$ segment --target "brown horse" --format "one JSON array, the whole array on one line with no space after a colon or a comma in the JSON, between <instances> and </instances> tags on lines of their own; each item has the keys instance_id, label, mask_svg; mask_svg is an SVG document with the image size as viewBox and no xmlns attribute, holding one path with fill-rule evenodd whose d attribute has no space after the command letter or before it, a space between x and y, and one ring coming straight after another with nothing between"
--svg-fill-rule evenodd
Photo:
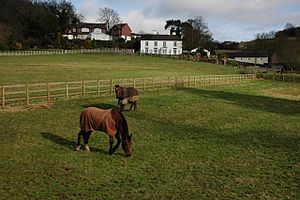
<instances>
[{"instance_id":1,"label":"brown horse","mask_svg":"<svg viewBox=\"0 0 300 200\"><path fill-rule=\"evenodd\" d=\"M127 87L129 88L118 86L120 85L115 85L115 89L116 99L118 99L118 105L120 105L120 108L121 112L124 111L126 103L130 103L130 107L129 111L131 111L133 107L135 112L137 109L137 101L139 100L139 96L138 91L136 88L132 87Z\"/></svg>"},{"instance_id":2,"label":"brown horse","mask_svg":"<svg viewBox=\"0 0 300 200\"><path fill-rule=\"evenodd\" d=\"M83 136L85 150L90 151L88 144L89 139L92 132L96 130L104 132L109 135L109 144L110 142L109 154L112 155L118 148L122 141L122 147L125 153L126 157L132 155L132 148L131 135L129 135L127 122L124 116L118 110L112 109L105 110L93 107L89 107L84 109L81 113L80 118L80 130L78 134L77 146L75 148L76 151L79 151L81 146L81 139ZM113 146L114 141L114 136L117 140L116 146Z\"/></svg>"}]
</instances>

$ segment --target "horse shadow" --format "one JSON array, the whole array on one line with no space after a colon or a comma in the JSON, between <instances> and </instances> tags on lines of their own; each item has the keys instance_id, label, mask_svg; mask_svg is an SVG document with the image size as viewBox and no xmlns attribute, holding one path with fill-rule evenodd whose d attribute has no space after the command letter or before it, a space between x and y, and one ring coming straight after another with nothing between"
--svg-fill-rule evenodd
<instances>
[{"instance_id":1,"label":"horse shadow","mask_svg":"<svg viewBox=\"0 0 300 200\"><path fill-rule=\"evenodd\" d=\"M62 137L49 132L42 132L41 134L44 138L49 140L50 141L59 145L65 147L69 149L74 150L75 145L76 147L76 142L72 141ZM108 155L108 151L106 151L102 149L91 147L90 146L90 151ZM120 153L116 153L114 154L118 154Z\"/></svg>"},{"instance_id":2,"label":"horse shadow","mask_svg":"<svg viewBox=\"0 0 300 200\"><path fill-rule=\"evenodd\" d=\"M120 111L121 111L120 107L116 105L101 103L97 104L88 104L82 105L83 108L94 107L102 109L114 109ZM130 111L129 107L128 109L124 109L124 111Z\"/></svg>"}]
</instances>

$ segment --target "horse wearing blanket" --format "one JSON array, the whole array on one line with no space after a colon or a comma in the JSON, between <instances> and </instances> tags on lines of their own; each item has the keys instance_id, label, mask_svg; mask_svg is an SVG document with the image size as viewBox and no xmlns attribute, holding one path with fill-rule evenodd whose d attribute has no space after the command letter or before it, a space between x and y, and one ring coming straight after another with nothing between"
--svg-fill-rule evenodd
<instances>
[{"instance_id":1,"label":"horse wearing blanket","mask_svg":"<svg viewBox=\"0 0 300 200\"><path fill-rule=\"evenodd\" d=\"M139 96L138 91L136 88L132 87L127 87L129 88L118 86L120 85L115 85L115 89L116 99L118 99L118 103L120 106L121 113L123 110L124 112L125 106L128 103L132 104L131 105L129 111L131 111L133 107L134 108L134 112L137 108L137 101L139 100Z\"/></svg>"},{"instance_id":2,"label":"horse wearing blanket","mask_svg":"<svg viewBox=\"0 0 300 200\"><path fill-rule=\"evenodd\" d=\"M109 144L110 142L109 154L112 155L118 148L122 141L122 147L125 153L126 157L131 155L132 151L132 147L131 136L128 131L128 126L125 118L121 113L116 110L112 109L105 110L93 107L90 107L83 110L80 115L80 130L78 134L77 147L76 145L75 150L79 151L81 146L81 138L83 137L84 142L85 150L90 151L88 144L89 139L92 132L97 130L98 131L106 132L109 136ZM113 147L114 140L114 136L117 140L117 144Z\"/></svg>"}]
</instances>

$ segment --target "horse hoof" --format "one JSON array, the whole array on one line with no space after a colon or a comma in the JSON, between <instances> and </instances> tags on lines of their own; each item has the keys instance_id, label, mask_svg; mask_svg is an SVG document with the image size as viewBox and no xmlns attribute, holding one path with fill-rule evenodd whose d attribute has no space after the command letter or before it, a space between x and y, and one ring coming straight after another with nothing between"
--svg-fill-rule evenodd
<instances>
[{"instance_id":1,"label":"horse hoof","mask_svg":"<svg viewBox=\"0 0 300 200\"><path fill-rule=\"evenodd\" d=\"M85 151L90 152L90 150L89 146L85 145Z\"/></svg>"},{"instance_id":2,"label":"horse hoof","mask_svg":"<svg viewBox=\"0 0 300 200\"><path fill-rule=\"evenodd\" d=\"M80 146L76 146L74 149L74 151L80 151L80 147L82 146L78 145Z\"/></svg>"}]
</instances>

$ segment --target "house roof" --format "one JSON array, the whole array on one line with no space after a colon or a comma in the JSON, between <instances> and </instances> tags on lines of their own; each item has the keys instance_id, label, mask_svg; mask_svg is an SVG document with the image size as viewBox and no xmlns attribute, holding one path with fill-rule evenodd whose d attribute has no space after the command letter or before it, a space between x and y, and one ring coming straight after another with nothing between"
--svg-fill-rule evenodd
<instances>
[{"instance_id":1,"label":"house roof","mask_svg":"<svg viewBox=\"0 0 300 200\"><path fill-rule=\"evenodd\" d=\"M234 52L230 53L227 53L227 55L229 58L242 57L268 57L268 53L264 52Z\"/></svg>"},{"instance_id":2,"label":"house roof","mask_svg":"<svg viewBox=\"0 0 300 200\"><path fill-rule=\"evenodd\" d=\"M120 31L124 26L128 26L129 29L131 30L129 26L127 23L123 23L121 24L117 24L112 27L112 28L117 27Z\"/></svg>"},{"instance_id":3,"label":"house roof","mask_svg":"<svg viewBox=\"0 0 300 200\"><path fill-rule=\"evenodd\" d=\"M141 35L141 40L162 40L181 41L181 37L180 36L172 35L163 35L151 34L147 34L145 35Z\"/></svg>"}]
</instances>

